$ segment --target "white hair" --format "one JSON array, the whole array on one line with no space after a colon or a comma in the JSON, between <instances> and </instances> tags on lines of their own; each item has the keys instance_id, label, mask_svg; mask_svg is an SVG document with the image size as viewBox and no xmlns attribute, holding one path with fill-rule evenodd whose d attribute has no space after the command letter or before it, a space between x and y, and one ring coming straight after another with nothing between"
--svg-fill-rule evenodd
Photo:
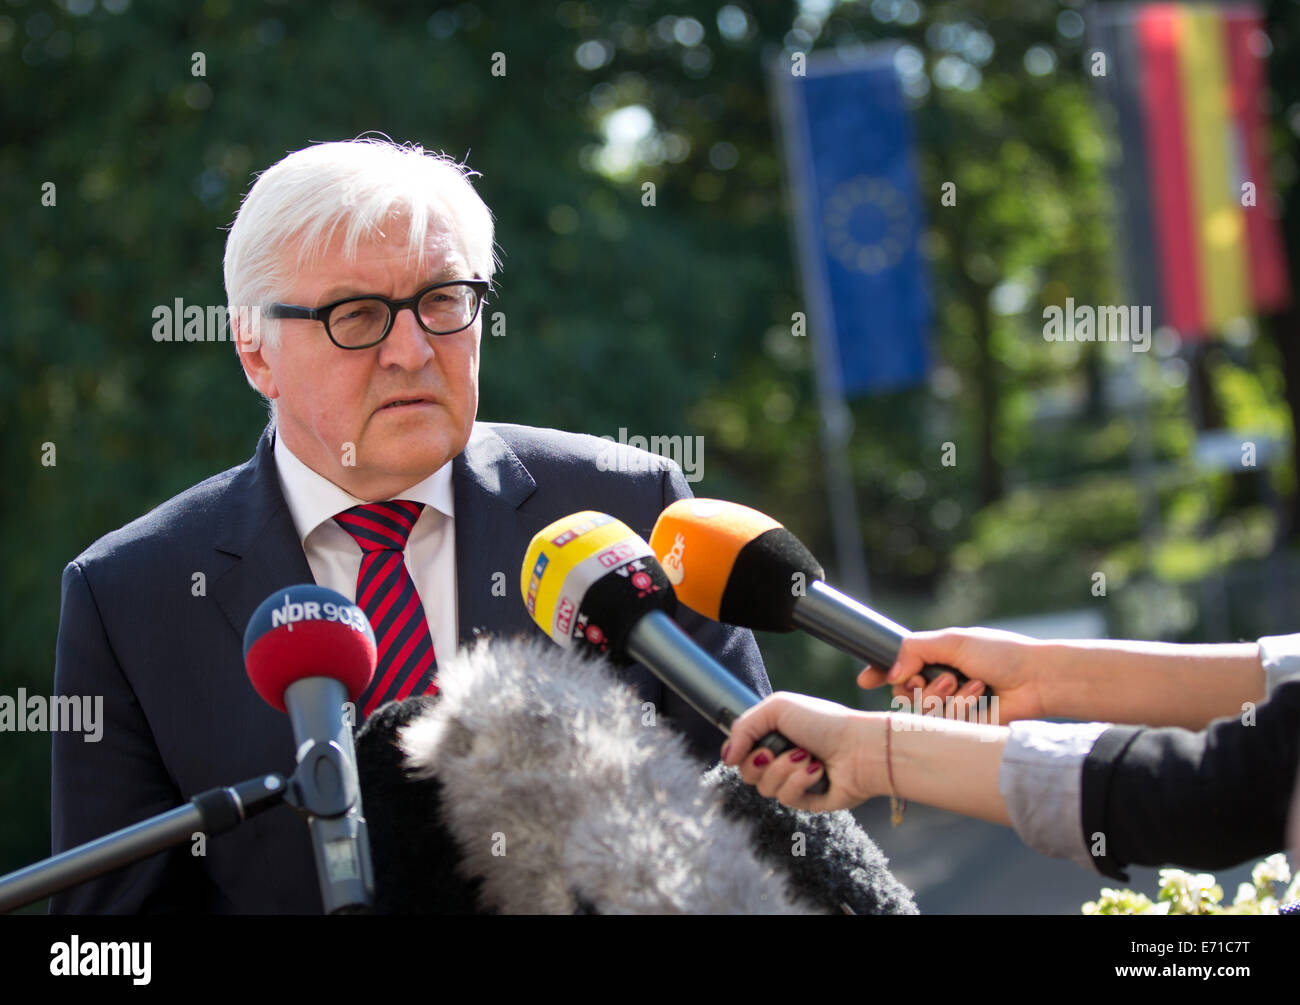
<instances>
[{"instance_id":1,"label":"white hair","mask_svg":"<svg viewBox=\"0 0 1300 1005\"><path fill-rule=\"evenodd\" d=\"M288 285L299 271L312 267L343 225L343 253L354 258L361 239L385 236L384 226L396 217L403 217L409 256L420 266L426 260L428 231L437 223L457 234L475 278L491 279L497 265L492 214L469 180L478 174L446 154L429 153L416 144L399 145L386 138L368 138L322 143L295 151L261 173L245 197L228 234L224 261L224 275L229 317L246 317L250 307L263 309L285 296ZM279 321L260 319L262 337L274 344L279 332Z\"/></svg>"}]
</instances>

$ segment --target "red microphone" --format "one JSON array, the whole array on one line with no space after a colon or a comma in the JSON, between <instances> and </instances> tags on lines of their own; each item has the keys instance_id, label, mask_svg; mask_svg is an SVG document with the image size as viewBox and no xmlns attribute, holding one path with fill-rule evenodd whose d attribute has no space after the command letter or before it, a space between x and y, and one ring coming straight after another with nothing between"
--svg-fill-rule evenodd
<instances>
[{"instance_id":1,"label":"red microphone","mask_svg":"<svg viewBox=\"0 0 1300 1005\"><path fill-rule=\"evenodd\" d=\"M284 695L291 684L304 678L327 677L342 683L351 701L355 702L368 686L377 665L376 643L370 623L362 610L337 592L306 583L275 592L258 607L245 630L244 657L248 675L259 696L280 711L287 712Z\"/></svg>"},{"instance_id":2,"label":"red microphone","mask_svg":"<svg viewBox=\"0 0 1300 1005\"><path fill-rule=\"evenodd\" d=\"M354 706L374 675L378 655L373 631L363 611L340 594L310 583L277 590L256 609L244 634L245 665L252 685L265 701L289 715L294 737L298 766L288 786L285 799L309 819L324 910L327 914L366 912L373 901L373 873L365 819L363 815L353 739Z\"/></svg>"}]
</instances>

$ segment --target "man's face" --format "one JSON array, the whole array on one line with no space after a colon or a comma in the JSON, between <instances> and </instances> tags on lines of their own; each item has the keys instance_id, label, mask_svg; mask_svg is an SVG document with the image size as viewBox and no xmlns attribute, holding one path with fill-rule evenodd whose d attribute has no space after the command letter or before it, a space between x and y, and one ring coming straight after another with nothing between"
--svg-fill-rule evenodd
<instances>
[{"instance_id":1,"label":"man's face","mask_svg":"<svg viewBox=\"0 0 1300 1005\"><path fill-rule=\"evenodd\" d=\"M278 344L263 343L259 352L241 352L241 361L259 388L276 402L278 435L306 465L359 498L370 501L392 497L427 477L465 448L476 413L481 315L466 330L446 335L430 335L420 327L412 310L401 310L390 333L381 343L365 350L343 350L332 344L321 321L281 320ZM428 233L424 268L409 260L401 224L384 227L391 239L360 243L354 260L343 257L340 234L314 267L300 272L282 301L314 308L346 297L376 294L400 300L437 281L474 278L456 233L435 222Z\"/></svg>"}]
</instances>

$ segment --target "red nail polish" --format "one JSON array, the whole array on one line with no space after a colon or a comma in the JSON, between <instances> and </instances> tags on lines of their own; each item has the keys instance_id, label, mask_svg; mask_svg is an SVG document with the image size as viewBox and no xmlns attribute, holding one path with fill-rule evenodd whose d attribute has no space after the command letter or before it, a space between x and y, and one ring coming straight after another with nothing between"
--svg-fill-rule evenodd
<instances>
[{"instance_id":1,"label":"red nail polish","mask_svg":"<svg viewBox=\"0 0 1300 1005\"><path fill-rule=\"evenodd\" d=\"M811 774L816 773L821 767L820 763L814 759L809 764L806 770Z\"/></svg>"},{"instance_id":2,"label":"red nail polish","mask_svg":"<svg viewBox=\"0 0 1300 1005\"><path fill-rule=\"evenodd\" d=\"M790 758L791 762L799 762L808 756L808 752L801 748L791 754Z\"/></svg>"},{"instance_id":3,"label":"red nail polish","mask_svg":"<svg viewBox=\"0 0 1300 1005\"><path fill-rule=\"evenodd\" d=\"M765 751L757 755L754 759L753 763L755 767L765 767L770 761L770 755Z\"/></svg>"}]
</instances>

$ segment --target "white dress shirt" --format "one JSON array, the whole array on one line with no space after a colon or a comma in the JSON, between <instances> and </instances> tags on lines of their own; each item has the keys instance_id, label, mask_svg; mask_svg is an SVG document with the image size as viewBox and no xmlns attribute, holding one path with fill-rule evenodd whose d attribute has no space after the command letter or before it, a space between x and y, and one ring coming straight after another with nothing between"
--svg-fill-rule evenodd
<instances>
[{"instance_id":1,"label":"white dress shirt","mask_svg":"<svg viewBox=\"0 0 1300 1005\"><path fill-rule=\"evenodd\" d=\"M340 512L365 503L304 464L277 434L273 452L280 484L316 584L334 590L355 602L357 581L363 553L354 538L332 519ZM425 504L409 536L404 558L425 612L437 657L449 657L456 651L458 638L452 462L448 462L427 478L393 497Z\"/></svg>"}]
</instances>

